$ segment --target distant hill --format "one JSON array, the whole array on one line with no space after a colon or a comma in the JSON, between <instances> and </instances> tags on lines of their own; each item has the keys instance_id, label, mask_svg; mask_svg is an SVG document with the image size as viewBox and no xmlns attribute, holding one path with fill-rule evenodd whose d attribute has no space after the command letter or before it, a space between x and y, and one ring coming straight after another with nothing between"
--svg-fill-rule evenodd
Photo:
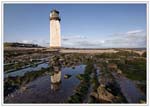
<instances>
[{"instance_id":1,"label":"distant hill","mask_svg":"<svg viewBox=\"0 0 150 107\"><path fill-rule=\"evenodd\" d=\"M43 47L36 44L30 44L22 43L14 42L16 43L5 42L4 45L4 47L18 47L31 48L43 48Z\"/></svg>"}]
</instances>

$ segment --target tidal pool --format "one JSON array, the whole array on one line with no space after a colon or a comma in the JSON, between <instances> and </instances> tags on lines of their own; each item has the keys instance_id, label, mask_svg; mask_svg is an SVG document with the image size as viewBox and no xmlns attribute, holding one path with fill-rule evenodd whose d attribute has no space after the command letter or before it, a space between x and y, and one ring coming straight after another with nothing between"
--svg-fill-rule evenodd
<instances>
[{"instance_id":1,"label":"tidal pool","mask_svg":"<svg viewBox=\"0 0 150 107\"><path fill-rule=\"evenodd\" d=\"M146 100L146 95L145 97L144 93L141 92L134 83L134 82L129 79L126 77L122 75L115 73L117 72L112 72L112 74L115 78L119 85L120 85L121 91L125 97L129 104L130 103L139 103L141 99L142 100Z\"/></svg>"},{"instance_id":2,"label":"tidal pool","mask_svg":"<svg viewBox=\"0 0 150 107\"><path fill-rule=\"evenodd\" d=\"M65 103L69 96L70 96L74 93L74 89L77 87L80 82L81 81L76 78L76 75L84 73L85 67L87 65L78 65L80 66L75 66L75 68L69 67L65 67L60 69L62 70L55 72L52 74L47 73L46 75L40 77L35 80L30 82L23 88L23 87L20 89L16 91L7 97L5 99L5 103ZM64 78L64 75L67 74L71 75L71 77L67 79Z\"/></svg>"},{"instance_id":3,"label":"tidal pool","mask_svg":"<svg viewBox=\"0 0 150 107\"><path fill-rule=\"evenodd\" d=\"M49 64L45 62L40 64L39 64L35 67L29 67L18 70L11 72L7 73L7 71L4 75L5 78L12 76L10 77L22 76L26 73L29 72L41 70L43 68L48 68L49 66Z\"/></svg>"}]
</instances>

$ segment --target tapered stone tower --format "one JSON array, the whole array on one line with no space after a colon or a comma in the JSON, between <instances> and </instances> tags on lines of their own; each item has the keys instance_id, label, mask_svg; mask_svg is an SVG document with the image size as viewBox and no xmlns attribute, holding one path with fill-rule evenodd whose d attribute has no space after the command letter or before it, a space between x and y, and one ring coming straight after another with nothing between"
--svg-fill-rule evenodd
<instances>
[{"instance_id":1,"label":"tapered stone tower","mask_svg":"<svg viewBox=\"0 0 150 107\"><path fill-rule=\"evenodd\" d=\"M52 10L50 13L50 47L54 48L58 48L61 47L61 35L60 24L60 20L61 20L59 16L59 11L55 10Z\"/></svg>"}]
</instances>

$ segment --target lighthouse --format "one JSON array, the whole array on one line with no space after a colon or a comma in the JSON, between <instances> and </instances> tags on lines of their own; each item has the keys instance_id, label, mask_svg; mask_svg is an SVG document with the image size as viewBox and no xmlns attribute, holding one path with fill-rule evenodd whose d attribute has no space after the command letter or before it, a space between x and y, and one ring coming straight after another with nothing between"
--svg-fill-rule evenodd
<instances>
[{"instance_id":1,"label":"lighthouse","mask_svg":"<svg viewBox=\"0 0 150 107\"><path fill-rule=\"evenodd\" d=\"M61 47L61 35L60 24L60 20L61 20L59 16L59 11L58 11L54 9L54 11L53 9L50 13L50 47L53 48L57 48Z\"/></svg>"}]
</instances>

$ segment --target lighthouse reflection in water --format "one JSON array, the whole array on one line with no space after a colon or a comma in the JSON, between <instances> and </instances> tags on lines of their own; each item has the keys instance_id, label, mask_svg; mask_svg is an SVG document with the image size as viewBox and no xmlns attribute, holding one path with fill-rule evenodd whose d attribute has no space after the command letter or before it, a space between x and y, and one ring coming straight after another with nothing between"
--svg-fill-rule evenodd
<instances>
[{"instance_id":1,"label":"lighthouse reflection in water","mask_svg":"<svg viewBox=\"0 0 150 107\"><path fill-rule=\"evenodd\" d=\"M60 89L61 81L61 70L59 68L58 70L54 70L50 77L51 81L51 90L56 91Z\"/></svg>"}]
</instances>

